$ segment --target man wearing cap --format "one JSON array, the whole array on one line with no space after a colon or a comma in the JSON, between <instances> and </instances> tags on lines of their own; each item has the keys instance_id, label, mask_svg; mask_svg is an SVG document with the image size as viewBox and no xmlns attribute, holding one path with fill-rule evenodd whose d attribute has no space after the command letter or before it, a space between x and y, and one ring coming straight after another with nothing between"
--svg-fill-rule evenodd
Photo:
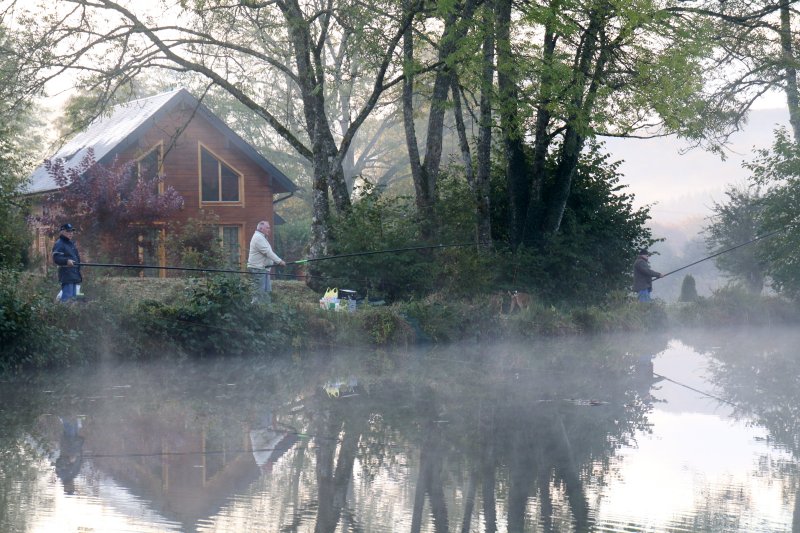
<instances>
[{"instance_id":1,"label":"man wearing cap","mask_svg":"<svg viewBox=\"0 0 800 533\"><path fill-rule=\"evenodd\" d=\"M269 303L271 288L270 267L275 264L285 266L286 263L278 256L274 252L268 240L270 233L270 224L266 221L260 221L258 224L250 243L248 260L247 265L248 271L254 274L253 279L256 290L256 300L263 300Z\"/></svg>"},{"instance_id":2,"label":"man wearing cap","mask_svg":"<svg viewBox=\"0 0 800 533\"><path fill-rule=\"evenodd\" d=\"M80 268L80 256L76 245L73 240L75 229L71 224L67 223L60 226L60 235L53 246L52 253L53 259L58 268L59 279L62 288L61 293L61 301L66 302L76 296L77 290L77 285L81 283L82 279Z\"/></svg>"},{"instance_id":3,"label":"man wearing cap","mask_svg":"<svg viewBox=\"0 0 800 533\"><path fill-rule=\"evenodd\" d=\"M652 282L653 279L661 278L662 274L651 269L649 263L650 252L646 249L640 249L634 264L634 282L633 289L638 295L638 302L651 302Z\"/></svg>"}]
</instances>

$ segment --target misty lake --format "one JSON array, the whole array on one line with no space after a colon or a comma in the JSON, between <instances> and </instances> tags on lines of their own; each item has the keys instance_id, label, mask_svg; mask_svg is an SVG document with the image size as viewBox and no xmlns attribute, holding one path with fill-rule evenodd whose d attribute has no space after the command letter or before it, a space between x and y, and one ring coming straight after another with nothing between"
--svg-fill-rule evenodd
<instances>
[{"instance_id":1,"label":"misty lake","mask_svg":"<svg viewBox=\"0 0 800 533\"><path fill-rule=\"evenodd\" d=\"M749 532L800 531L800 477L796 457L800 450L800 332L774 329L675 332L512 343L488 343L382 352L296 353L279 359L264 357L102 363L95 366L4 379L0 393L0 532L115 532L119 531L284 532Z\"/></svg>"}]
</instances>

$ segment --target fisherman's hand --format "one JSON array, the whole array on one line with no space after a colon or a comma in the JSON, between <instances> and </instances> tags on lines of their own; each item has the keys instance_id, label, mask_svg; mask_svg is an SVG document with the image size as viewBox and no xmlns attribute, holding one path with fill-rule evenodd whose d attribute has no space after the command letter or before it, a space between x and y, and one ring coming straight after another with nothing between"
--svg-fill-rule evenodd
<instances>
[{"instance_id":1,"label":"fisherman's hand","mask_svg":"<svg viewBox=\"0 0 800 533\"><path fill-rule=\"evenodd\" d=\"M68 259L67 262L67 266L70 267L74 266L74 261L70 259Z\"/></svg>"},{"instance_id":2,"label":"fisherman's hand","mask_svg":"<svg viewBox=\"0 0 800 533\"><path fill-rule=\"evenodd\" d=\"M286 262L282 260L279 263L280 266L286 266Z\"/></svg>"}]
</instances>

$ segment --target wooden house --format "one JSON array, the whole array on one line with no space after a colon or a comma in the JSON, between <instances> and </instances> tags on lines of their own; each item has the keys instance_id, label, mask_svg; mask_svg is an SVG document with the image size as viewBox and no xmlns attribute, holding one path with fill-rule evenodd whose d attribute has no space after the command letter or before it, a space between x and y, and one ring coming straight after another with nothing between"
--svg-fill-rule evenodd
<instances>
[{"instance_id":1,"label":"wooden house","mask_svg":"<svg viewBox=\"0 0 800 533\"><path fill-rule=\"evenodd\" d=\"M61 159L67 169L77 166L91 148L97 162L102 164L135 161L138 172L160 172L164 177L164 186L172 186L184 199L183 209L173 216L175 222L181 223L201 217L201 210L215 215L219 221L218 232L232 265L243 265L246 260L247 246L258 222L265 219L274 226L276 216L273 209L276 194L286 193L290 196L297 188L293 182L186 90L180 89L115 106L107 116L98 119L64 145L50 160ZM36 198L59 189L43 165L33 172L26 194ZM48 257L52 241L41 229L37 229L35 246L38 253ZM141 264L164 263L163 253L156 257L141 257Z\"/></svg>"}]
</instances>

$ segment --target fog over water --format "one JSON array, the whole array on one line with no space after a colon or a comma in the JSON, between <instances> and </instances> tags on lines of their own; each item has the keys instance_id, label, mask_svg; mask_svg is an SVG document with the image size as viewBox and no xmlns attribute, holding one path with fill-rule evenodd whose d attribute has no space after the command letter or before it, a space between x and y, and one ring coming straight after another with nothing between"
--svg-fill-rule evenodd
<instances>
[{"instance_id":1,"label":"fog over water","mask_svg":"<svg viewBox=\"0 0 800 533\"><path fill-rule=\"evenodd\" d=\"M388 352L301 353L277 359L260 357L126 363L7 379L0 390L0 531L361 531L365 532L522 531L676 531L753 532L792 531L800 478L797 470L800 343L797 331L775 329L702 331L565 339L521 343L469 344Z\"/></svg>"}]
</instances>

